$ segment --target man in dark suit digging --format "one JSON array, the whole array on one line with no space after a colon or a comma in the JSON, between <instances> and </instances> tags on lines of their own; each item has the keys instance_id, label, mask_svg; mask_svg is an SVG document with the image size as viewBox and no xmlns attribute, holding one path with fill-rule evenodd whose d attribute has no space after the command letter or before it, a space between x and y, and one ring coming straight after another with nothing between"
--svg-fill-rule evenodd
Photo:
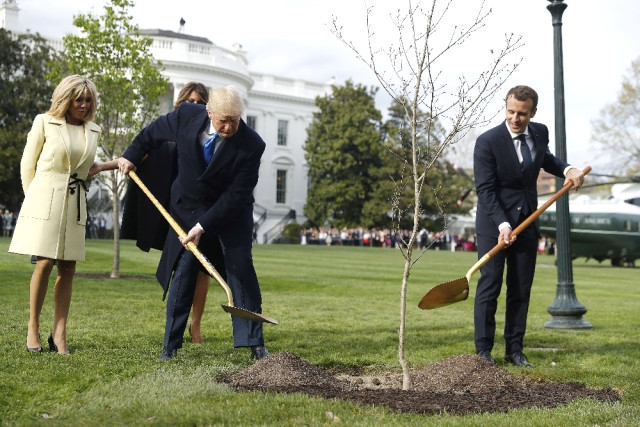
<instances>
[{"instance_id":1,"label":"man in dark suit digging","mask_svg":"<svg viewBox=\"0 0 640 427\"><path fill-rule=\"evenodd\" d=\"M566 177L565 182L571 181L577 190L584 182L584 173L551 154L549 150L549 132L544 124L529 122L536 114L538 95L531 87L517 86L509 90L506 97L506 121L477 137L474 153L475 185L478 197L476 224L478 255L479 260L500 241L504 241L508 248L496 254L481 270L474 304L475 346L477 354L492 363L496 363L491 355L496 328L495 317L498 297L501 291L505 261L507 266L506 283L507 287L504 337L505 341L505 360L517 366L532 367L523 353L523 346L530 295L534 274L539 236L539 220L516 237L511 235L512 230L537 209L537 179L541 168L557 177Z\"/></svg>"},{"instance_id":2,"label":"man in dark suit digging","mask_svg":"<svg viewBox=\"0 0 640 427\"><path fill-rule=\"evenodd\" d=\"M211 91L208 105L185 103L170 113L158 118L139 133L118 161L118 168L125 173L135 169L149 152L153 151L164 141L175 141L178 159L178 172L171 189L170 214L188 234L182 239L172 230L168 233L156 275L159 281L168 291L165 333L160 360L168 360L177 356L177 349L182 347L183 337L193 299L198 270L202 268L198 260L186 247L189 242L194 242L206 257L212 250L215 239L219 239L223 250L228 284L232 292L236 306L257 313L261 313L261 294L252 258L253 192L258 180L258 171L265 144L261 137L241 120L244 109L244 100L236 88L229 86ZM253 358L259 359L268 355L264 342L261 322L232 316L234 347L249 347Z\"/></svg>"}]
</instances>

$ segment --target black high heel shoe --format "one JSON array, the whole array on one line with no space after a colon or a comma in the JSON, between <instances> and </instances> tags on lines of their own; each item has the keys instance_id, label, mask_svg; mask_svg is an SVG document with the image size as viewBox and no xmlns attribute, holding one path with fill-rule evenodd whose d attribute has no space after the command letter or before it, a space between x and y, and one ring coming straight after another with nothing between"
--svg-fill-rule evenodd
<instances>
[{"instance_id":1,"label":"black high heel shoe","mask_svg":"<svg viewBox=\"0 0 640 427\"><path fill-rule=\"evenodd\" d=\"M26 348L29 353L42 353L43 350L41 345L38 347L32 348L27 345ZM40 334L39 336L39 341L40 339ZM28 334L27 335L28 337Z\"/></svg>"},{"instance_id":2,"label":"black high heel shoe","mask_svg":"<svg viewBox=\"0 0 640 427\"><path fill-rule=\"evenodd\" d=\"M58 348L54 342L52 334L50 334L50 336L48 338L49 351L52 352L58 352Z\"/></svg>"}]
</instances>

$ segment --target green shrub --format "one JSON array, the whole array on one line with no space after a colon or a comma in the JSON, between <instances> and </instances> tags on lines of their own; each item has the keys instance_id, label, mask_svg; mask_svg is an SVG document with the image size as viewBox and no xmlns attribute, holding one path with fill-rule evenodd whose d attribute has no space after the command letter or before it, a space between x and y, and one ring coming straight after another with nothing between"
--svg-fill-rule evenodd
<instances>
[{"instance_id":1,"label":"green shrub","mask_svg":"<svg viewBox=\"0 0 640 427\"><path fill-rule=\"evenodd\" d=\"M281 243L300 244L300 234L303 229L302 225L295 223L290 223L285 226L280 240L278 241Z\"/></svg>"}]
</instances>

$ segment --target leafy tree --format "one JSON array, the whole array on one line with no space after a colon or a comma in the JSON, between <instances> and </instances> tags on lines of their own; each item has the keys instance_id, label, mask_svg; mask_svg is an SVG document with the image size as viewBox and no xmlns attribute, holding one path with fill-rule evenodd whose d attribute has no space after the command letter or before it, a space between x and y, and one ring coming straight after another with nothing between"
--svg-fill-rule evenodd
<instances>
[{"instance_id":1,"label":"leafy tree","mask_svg":"<svg viewBox=\"0 0 640 427\"><path fill-rule=\"evenodd\" d=\"M141 36L137 25L133 25L127 10L135 4L129 0L111 0L104 6L104 14L98 17L91 14L74 16L73 24L81 30L81 35L68 35L64 37L65 66L70 73L83 75L89 78L95 83L100 94L100 103L95 122L103 128L99 146L99 156L104 160L111 160L119 157L142 127L158 114L159 106L159 97L167 92L168 83L161 73L162 64L155 64L150 52L151 38ZM111 277L119 277L119 204L125 189L126 178L115 169L99 177L113 193L114 253L114 261Z\"/></svg>"},{"instance_id":2,"label":"leafy tree","mask_svg":"<svg viewBox=\"0 0 640 427\"><path fill-rule=\"evenodd\" d=\"M15 34L0 28L0 150L4 159L0 163L0 203L4 204L11 210L18 210L24 196L21 184L19 166L27 135L35 116L48 110L53 87L44 77L50 72L50 62L56 59L55 51L46 44L46 40L37 34Z\"/></svg>"},{"instance_id":3,"label":"leafy tree","mask_svg":"<svg viewBox=\"0 0 640 427\"><path fill-rule=\"evenodd\" d=\"M412 229L413 223L414 181L408 167L412 153L411 124L401 103L394 101L389 109L389 118L386 122L384 128L387 135L386 141L387 151L383 161L383 167L379 169L374 192L365 206L365 212L372 212L383 221L375 226L392 228L394 221L399 229ZM468 211L471 207L471 202L467 199L460 206L456 202L473 187L469 178L448 162L442 159L433 159L432 147L441 143L447 132L436 119L430 120L427 114L418 110L417 155L421 163L434 161L434 166L427 171L424 185L427 190L420 193L421 209L419 216L419 226L438 231L446 228L448 215ZM391 200L395 206L394 210L389 209ZM391 213L395 211L395 219Z\"/></svg>"},{"instance_id":4,"label":"leafy tree","mask_svg":"<svg viewBox=\"0 0 640 427\"><path fill-rule=\"evenodd\" d=\"M599 117L592 121L592 139L598 147L601 155L608 160L609 164L616 165L616 174L634 174L640 172L640 57L633 61L628 73L623 79L622 85L616 102L603 108Z\"/></svg>"},{"instance_id":5,"label":"leafy tree","mask_svg":"<svg viewBox=\"0 0 640 427\"><path fill-rule=\"evenodd\" d=\"M350 80L343 86L332 85L332 93L315 99L319 110L315 115L305 145L305 157L308 163L311 183L305 208L305 215L312 226L322 226L328 223L337 228L367 225L363 220L363 207L373 192L373 184L377 169L381 167L384 148L381 140L380 123L382 115L375 107L374 97L377 89L368 89L361 85L354 85Z\"/></svg>"}]
</instances>

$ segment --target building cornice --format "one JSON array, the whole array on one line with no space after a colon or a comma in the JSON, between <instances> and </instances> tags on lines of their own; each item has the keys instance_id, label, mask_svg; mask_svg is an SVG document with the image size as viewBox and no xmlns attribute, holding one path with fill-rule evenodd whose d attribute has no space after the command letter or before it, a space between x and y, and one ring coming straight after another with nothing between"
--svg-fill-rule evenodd
<instances>
[{"instance_id":1,"label":"building cornice","mask_svg":"<svg viewBox=\"0 0 640 427\"><path fill-rule=\"evenodd\" d=\"M168 30L156 29L140 29L139 33L144 36L148 36L153 38L158 37L164 37L177 39L181 39L213 45L215 44L205 37L200 37Z\"/></svg>"},{"instance_id":2,"label":"building cornice","mask_svg":"<svg viewBox=\"0 0 640 427\"><path fill-rule=\"evenodd\" d=\"M251 89L250 91L249 91L252 97L260 98L265 99L282 101L300 104L303 104L307 106L315 106L315 98L312 99L298 96L288 95Z\"/></svg>"},{"instance_id":3,"label":"building cornice","mask_svg":"<svg viewBox=\"0 0 640 427\"><path fill-rule=\"evenodd\" d=\"M203 73L211 73L218 76L227 77L234 80L243 82L247 88L251 88L253 86L254 82L252 78L246 74L220 67L208 66L200 64L188 63L181 61L162 60L161 62L167 73L176 70L191 70Z\"/></svg>"}]
</instances>

